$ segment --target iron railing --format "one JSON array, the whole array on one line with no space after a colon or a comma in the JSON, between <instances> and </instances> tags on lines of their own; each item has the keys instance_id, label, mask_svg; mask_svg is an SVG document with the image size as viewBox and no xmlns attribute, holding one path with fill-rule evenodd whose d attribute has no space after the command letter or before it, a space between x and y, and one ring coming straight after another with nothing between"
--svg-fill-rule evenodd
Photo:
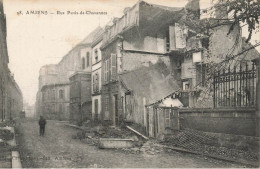
<instances>
[{"instance_id":1,"label":"iron railing","mask_svg":"<svg viewBox=\"0 0 260 169\"><path fill-rule=\"evenodd\" d=\"M226 69L217 72L214 76L213 86L214 90L214 106L215 108L220 107L252 107L256 105L256 66L255 62L250 62L242 63L242 62L235 66L230 66Z\"/></svg>"}]
</instances>

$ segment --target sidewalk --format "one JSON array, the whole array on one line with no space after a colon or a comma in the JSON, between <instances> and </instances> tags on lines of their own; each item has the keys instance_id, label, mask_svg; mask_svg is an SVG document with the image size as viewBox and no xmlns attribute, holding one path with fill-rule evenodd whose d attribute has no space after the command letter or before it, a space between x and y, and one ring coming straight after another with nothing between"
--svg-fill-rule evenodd
<instances>
[{"instance_id":1,"label":"sidewalk","mask_svg":"<svg viewBox=\"0 0 260 169\"><path fill-rule=\"evenodd\" d=\"M6 126L4 127L0 127L0 133L1 131L0 138L0 146L1 150L0 167L3 168L22 168L22 166L20 160L19 152L17 151L15 151L16 145L17 147L15 136L15 132L14 127ZM1 126L3 126L2 124Z\"/></svg>"}]
</instances>

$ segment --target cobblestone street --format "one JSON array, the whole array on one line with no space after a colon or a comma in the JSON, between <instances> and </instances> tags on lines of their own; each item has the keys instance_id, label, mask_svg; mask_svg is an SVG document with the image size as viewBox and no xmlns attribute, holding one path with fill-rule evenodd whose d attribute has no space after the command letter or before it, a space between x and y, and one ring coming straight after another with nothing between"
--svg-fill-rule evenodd
<instances>
[{"instance_id":1,"label":"cobblestone street","mask_svg":"<svg viewBox=\"0 0 260 169\"><path fill-rule=\"evenodd\" d=\"M76 133L79 130L66 126L63 122L51 121L47 121L47 125L46 132L44 137L40 137L39 134L37 121L30 120L32 121L22 121L17 124L17 140L18 144L23 167L28 168L48 167L52 168L67 167L104 167L108 168L113 167L136 167L140 168L149 167L162 167L166 168L173 167L212 167L216 168L221 167L221 168L228 167L244 167L239 165L195 155L187 154L177 152L167 153L161 153L156 155L132 154L123 152L119 150L113 150L103 149L83 143L79 140L72 139L72 135Z\"/></svg>"}]
</instances>

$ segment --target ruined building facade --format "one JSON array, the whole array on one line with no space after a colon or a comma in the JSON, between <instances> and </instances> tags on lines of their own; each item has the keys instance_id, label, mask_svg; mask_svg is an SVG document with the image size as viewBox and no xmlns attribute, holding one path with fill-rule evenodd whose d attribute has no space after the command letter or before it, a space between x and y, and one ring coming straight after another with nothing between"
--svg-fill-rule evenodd
<instances>
[{"instance_id":1,"label":"ruined building facade","mask_svg":"<svg viewBox=\"0 0 260 169\"><path fill-rule=\"evenodd\" d=\"M6 29L6 18L4 12L3 6L3 2L1 0L0 3L0 121L11 120L19 117L19 113L22 111L23 107L23 96L21 91L18 85L14 79L14 76L10 71L8 66L9 60L6 37L7 36Z\"/></svg>"}]
</instances>

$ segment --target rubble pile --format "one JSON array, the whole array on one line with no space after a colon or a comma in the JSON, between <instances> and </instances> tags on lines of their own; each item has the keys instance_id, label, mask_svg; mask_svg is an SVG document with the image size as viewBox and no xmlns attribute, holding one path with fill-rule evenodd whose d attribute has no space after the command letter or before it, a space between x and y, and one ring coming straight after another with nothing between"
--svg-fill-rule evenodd
<instances>
[{"instance_id":1,"label":"rubble pile","mask_svg":"<svg viewBox=\"0 0 260 169\"><path fill-rule=\"evenodd\" d=\"M0 127L13 126L15 125L15 121L13 120L9 120L11 121L5 121L0 123Z\"/></svg>"},{"instance_id":2,"label":"rubble pile","mask_svg":"<svg viewBox=\"0 0 260 169\"><path fill-rule=\"evenodd\" d=\"M243 150L239 150L234 148L224 147L219 144L216 137L212 136L200 131L190 129L186 129L177 133L176 135L166 136L165 140L163 144L170 146L180 147L188 150L193 151L200 152L204 154L222 156L220 157L225 157L237 159L237 158L250 160L254 161L259 159L259 154L256 153Z\"/></svg>"},{"instance_id":3,"label":"rubble pile","mask_svg":"<svg viewBox=\"0 0 260 169\"><path fill-rule=\"evenodd\" d=\"M160 144L155 141L157 140L150 140L144 143L142 144L144 145L136 145L135 147L131 148L123 148L120 150L118 151L122 151L126 153L127 154L131 153L132 154L137 154L152 155L156 155L162 153L160 152L164 152L164 148L165 146Z\"/></svg>"},{"instance_id":4,"label":"rubble pile","mask_svg":"<svg viewBox=\"0 0 260 169\"><path fill-rule=\"evenodd\" d=\"M150 140L145 143L144 144L140 149L140 151L144 153L145 154L151 155L155 155L160 153L164 151L164 146L160 144L159 145L156 141L152 140Z\"/></svg>"},{"instance_id":5,"label":"rubble pile","mask_svg":"<svg viewBox=\"0 0 260 169\"><path fill-rule=\"evenodd\" d=\"M80 131L71 137L74 139L79 139L85 143L89 144L90 145L98 146L100 137L101 138L112 138L127 139L131 139L135 141L135 146L139 147L143 145L143 140L138 138L135 133L134 133L125 127L117 128L119 127L111 127L99 126L95 126L97 127L89 128L84 128L84 130ZM129 151L131 150L126 149L125 151Z\"/></svg>"},{"instance_id":6,"label":"rubble pile","mask_svg":"<svg viewBox=\"0 0 260 169\"><path fill-rule=\"evenodd\" d=\"M0 128L0 137L1 139L6 141L10 140L14 138L14 134L9 130L8 129Z\"/></svg>"}]
</instances>

